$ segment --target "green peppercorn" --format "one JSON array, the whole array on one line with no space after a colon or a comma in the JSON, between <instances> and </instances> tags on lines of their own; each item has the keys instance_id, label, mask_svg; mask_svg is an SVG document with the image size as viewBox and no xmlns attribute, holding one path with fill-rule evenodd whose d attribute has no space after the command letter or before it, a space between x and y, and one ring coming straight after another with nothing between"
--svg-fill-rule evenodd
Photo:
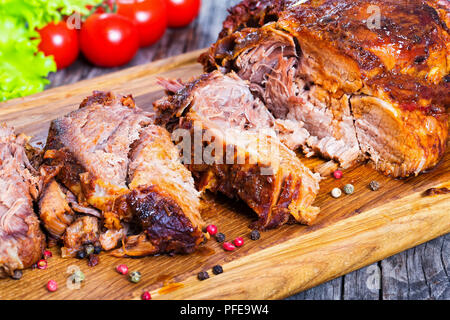
<instances>
[{"instance_id":1,"label":"green peppercorn","mask_svg":"<svg viewBox=\"0 0 450 320\"><path fill-rule=\"evenodd\" d=\"M343 189L346 194L350 195L354 193L354 186L351 184L346 184Z\"/></svg>"},{"instance_id":2,"label":"green peppercorn","mask_svg":"<svg viewBox=\"0 0 450 320\"><path fill-rule=\"evenodd\" d=\"M225 236L223 233L217 233L215 237L217 242L221 243L224 242L226 237Z\"/></svg>"},{"instance_id":3,"label":"green peppercorn","mask_svg":"<svg viewBox=\"0 0 450 320\"><path fill-rule=\"evenodd\" d=\"M71 278L74 283L80 283L84 281L85 280L85 276L83 272L81 270L77 270L72 274Z\"/></svg>"},{"instance_id":4,"label":"green peppercorn","mask_svg":"<svg viewBox=\"0 0 450 320\"><path fill-rule=\"evenodd\" d=\"M141 273L138 271L134 271L130 273L130 281L134 283L138 283L141 279Z\"/></svg>"}]
</instances>

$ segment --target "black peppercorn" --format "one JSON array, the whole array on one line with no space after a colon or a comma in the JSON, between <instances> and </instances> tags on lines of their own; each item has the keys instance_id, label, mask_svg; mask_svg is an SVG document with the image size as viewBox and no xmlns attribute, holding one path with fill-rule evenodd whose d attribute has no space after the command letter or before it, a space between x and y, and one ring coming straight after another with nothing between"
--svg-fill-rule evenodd
<instances>
[{"instance_id":1,"label":"black peppercorn","mask_svg":"<svg viewBox=\"0 0 450 320\"><path fill-rule=\"evenodd\" d=\"M213 273L216 275L223 273L223 269L222 266L218 265L217 265L213 267Z\"/></svg>"},{"instance_id":2,"label":"black peppercorn","mask_svg":"<svg viewBox=\"0 0 450 320\"><path fill-rule=\"evenodd\" d=\"M209 278L209 276L208 272L204 271L200 272L199 272L197 276L197 278L201 281L205 280Z\"/></svg>"},{"instance_id":3,"label":"black peppercorn","mask_svg":"<svg viewBox=\"0 0 450 320\"><path fill-rule=\"evenodd\" d=\"M76 255L77 258L80 259L84 259L86 257L86 253L85 250L79 250Z\"/></svg>"},{"instance_id":4,"label":"black peppercorn","mask_svg":"<svg viewBox=\"0 0 450 320\"><path fill-rule=\"evenodd\" d=\"M250 239L253 240L259 240L260 238L260 232L257 230L253 230L250 235Z\"/></svg>"},{"instance_id":5,"label":"black peppercorn","mask_svg":"<svg viewBox=\"0 0 450 320\"><path fill-rule=\"evenodd\" d=\"M216 237L216 241L220 243L224 242L226 237L225 236L223 233L217 233L215 237Z\"/></svg>"}]
</instances>

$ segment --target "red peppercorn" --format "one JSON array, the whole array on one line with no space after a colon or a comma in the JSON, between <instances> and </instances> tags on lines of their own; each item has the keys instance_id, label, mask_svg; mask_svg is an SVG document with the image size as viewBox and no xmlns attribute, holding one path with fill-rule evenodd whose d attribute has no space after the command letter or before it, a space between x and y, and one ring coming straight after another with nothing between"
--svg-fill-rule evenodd
<instances>
[{"instance_id":1,"label":"red peppercorn","mask_svg":"<svg viewBox=\"0 0 450 320\"><path fill-rule=\"evenodd\" d=\"M47 286L46 286L48 291L53 292L57 290L58 286L56 281L54 280L49 280L47 284Z\"/></svg>"},{"instance_id":2,"label":"red peppercorn","mask_svg":"<svg viewBox=\"0 0 450 320\"><path fill-rule=\"evenodd\" d=\"M206 229L209 234L213 236L216 234L217 234L218 229L217 228L215 225L208 225Z\"/></svg>"},{"instance_id":3,"label":"red peppercorn","mask_svg":"<svg viewBox=\"0 0 450 320\"><path fill-rule=\"evenodd\" d=\"M42 259L40 260L39 260L37 264L37 268L43 270L47 268L48 264L46 260Z\"/></svg>"},{"instance_id":4,"label":"red peppercorn","mask_svg":"<svg viewBox=\"0 0 450 320\"><path fill-rule=\"evenodd\" d=\"M233 242L236 247L241 247L244 243L244 239L241 237L237 237Z\"/></svg>"},{"instance_id":5,"label":"red peppercorn","mask_svg":"<svg viewBox=\"0 0 450 320\"><path fill-rule=\"evenodd\" d=\"M124 275L126 275L128 272L128 268L125 264L121 264L116 267L116 271L121 274Z\"/></svg>"},{"instance_id":6,"label":"red peppercorn","mask_svg":"<svg viewBox=\"0 0 450 320\"><path fill-rule=\"evenodd\" d=\"M152 299L151 294L147 291L145 291L142 295L142 297L141 295L142 300L150 300Z\"/></svg>"},{"instance_id":7,"label":"red peppercorn","mask_svg":"<svg viewBox=\"0 0 450 320\"><path fill-rule=\"evenodd\" d=\"M338 170L337 170L333 172L333 175L335 179L341 179L343 175L342 171Z\"/></svg>"},{"instance_id":8,"label":"red peppercorn","mask_svg":"<svg viewBox=\"0 0 450 320\"><path fill-rule=\"evenodd\" d=\"M233 244L229 242L225 242L224 244L223 242L223 248L227 251L232 251L236 249L236 248Z\"/></svg>"},{"instance_id":9,"label":"red peppercorn","mask_svg":"<svg viewBox=\"0 0 450 320\"><path fill-rule=\"evenodd\" d=\"M52 252L48 250L45 250L44 253L44 257L45 259L53 257L52 256Z\"/></svg>"}]
</instances>

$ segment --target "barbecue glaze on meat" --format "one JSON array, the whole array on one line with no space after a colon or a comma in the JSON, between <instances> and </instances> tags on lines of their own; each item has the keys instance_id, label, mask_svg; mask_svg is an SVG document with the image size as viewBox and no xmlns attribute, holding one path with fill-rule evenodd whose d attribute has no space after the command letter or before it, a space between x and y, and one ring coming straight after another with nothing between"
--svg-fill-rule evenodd
<instances>
[{"instance_id":1,"label":"barbecue glaze on meat","mask_svg":"<svg viewBox=\"0 0 450 320\"><path fill-rule=\"evenodd\" d=\"M448 107L450 103L450 39L449 34L450 18L450 3L445 0L317 0L244 0L232 9L217 42L200 59L207 72L217 69L225 73L233 70L242 78L250 81L252 92L264 102L275 118L289 121L308 133L297 138L293 134L291 148L301 147L307 155L318 154L337 161L344 167L351 166L356 160L369 158L381 172L398 178L417 174L436 165L445 152L448 135ZM376 9L381 13L378 27Z\"/></svg>"},{"instance_id":2,"label":"barbecue glaze on meat","mask_svg":"<svg viewBox=\"0 0 450 320\"><path fill-rule=\"evenodd\" d=\"M1 125L0 130L0 278L14 275L14 271L24 269L29 267L40 259L45 248L45 235L40 231L39 221L33 209L33 200L37 197L40 184L40 180L36 171L31 165L26 154L25 148L28 138L24 135L16 136L12 128Z\"/></svg>"},{"instance_id":3,"label":"barbecue glaze on meat","mask_svg":"<svg viewBox=\"0 0 450 320\"><path fill-rule=\"evenodd\" d=\"M153 115L137 108L131 96L120 96L107 92L95 92L93 96L86 98L77 110L52 122L45 150L42 171L47 173L46 179L48 183L40 201L40 211L45 225L53 236L62 239L64 256L73 256L82 245L88 243L100 243L105 250L115 249L121 242L126 249L116 255L140 256L159 253L190 253L204 240L202 229L203 223L199 211L200 207L199 194L195 189L192 176L180 162L178 152L165 129L153 125ZM128 230L133 233L138 233L147 244L146 248L130 246L127 237Z\"/></svg>"},{"instance_id":4,"label":"barbecue glaze on meat","mask_svg":"<svg viewBox=\"0 0 450 320\"><path fill-rule=\"evenodd\" d=\"M185 163L196 178L198 189L222 193L231 198L241 198L260 218L253 226L262 229L271 229L286 223L296 222L306 224L313 223L320 209L312 206L319 188L319 178L303 165L294 152L287 148L278 138L275 131L277 125L272 116L258 98L253 97L246 83L233 73L224 75L219 72L214 72L203 76L185 86L170 82L163 83L168 91L177 90L153 105L157 111L157 122L165 125L172 130L174 136L188 132L191 142L183 136L184 153L191 151L191 156L186 159L190 163ZM197 146L204 144L202 159L198 159ZM199 141L194 140L199 132L202 136Z\"/></svg>"}]
</instances>

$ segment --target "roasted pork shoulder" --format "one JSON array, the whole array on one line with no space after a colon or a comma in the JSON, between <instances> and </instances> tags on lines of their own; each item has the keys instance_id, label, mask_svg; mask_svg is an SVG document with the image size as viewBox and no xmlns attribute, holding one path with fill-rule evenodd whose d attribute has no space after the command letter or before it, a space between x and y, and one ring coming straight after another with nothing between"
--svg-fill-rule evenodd
<instances>
[{"instance_id":1,"label":"roasted pork shoulder","mask_svg":"<svg viewBox=\"0 0 450 320\"><path fill-rule=\"evenodd\" d=\"M171 82L163 82L170 95L154 104L157 114L157 123L165 125L170 129L175 140L181 136L183 141L177 141L182 148L185 164L193 173L199 189L222 193L231 198L240 198L260 217L253 226L262 229L270 229L286 223L295 222L310 224L316 219L319 209L311 206L319 190L318 182L320 178L303 165L297 156L281 142L276 133L277 124L270 113L258 98L253 96L246 82L233 73L224 75L217 71L210 74L206 74L184 86ZM197 134L201 135L200 140L196 140ZM200 154L197 149L200 145Z\"/></svg>"},{"instance_id":2,"label":"roasted pork shoulder","mask_svg":"<svg viewBox=\"0 0 450 320\"><path fill-rule=\"evenodd\" d=\"M33 200L37 197L40 186L40 181L38 173L31 165L26 154L25 148L28 138L24 135L15 135L13 129L2 125L0 129L0 277L13 276L16 271L29 267L40 259L45 248L45 237L40 228L39 221L33 209Z\"/></svg>"},{"instance_id":3,"label":"roasted pork shoulder","mask_svg":"<svg viewBox=\"0 0 450 320\"><path fill-rule=\"evenodd\" d=\"M153 115L137 108L131 96L121 96L108 92L95 92L92 96L85 99L77 110L52 122L45 149L43 165L40 170L46 174L47 184L40 200L40 213L45 225L52 235L63 240L64 245L63 252L65 256L74 256L81 246L87 243L100 243L105 250L111 250L122 244L123 248L116 255L140 256L159 253L190 253L205 239L202 232L203 222L199 212L200 208L199 193L195 190L194 181L190 173L180 162L178 151L173 144L167 131L163 128L153 125ZM131 245L127 236L129 230L132 236L139 236L147 244L144 248Z\"/></svg>"},{"instance_id":4,"label":"roasted pork shoulder","mask_svg":"<svg viewBox=\"0 0 450 320\"><path fill-rule=\"evenodd\" d=\"M360 159L369 159L380 172L396 177L415 175L436 165L445 153L448 134L448 107L450 103L450 48L449 44L450 6L448 1L424 0L244 0L232 9L217 42L200 59L208 73L217 69L225 73L234 71L242 78L249 81L253 94L263 101L276 119L287 120L293 133L288 144L292 148L300 147L307 155L318 154L336 161L343 167L348 167ZM301 129L301 134L294 133L295 128Z\"/></svg>"}]
</instances>

